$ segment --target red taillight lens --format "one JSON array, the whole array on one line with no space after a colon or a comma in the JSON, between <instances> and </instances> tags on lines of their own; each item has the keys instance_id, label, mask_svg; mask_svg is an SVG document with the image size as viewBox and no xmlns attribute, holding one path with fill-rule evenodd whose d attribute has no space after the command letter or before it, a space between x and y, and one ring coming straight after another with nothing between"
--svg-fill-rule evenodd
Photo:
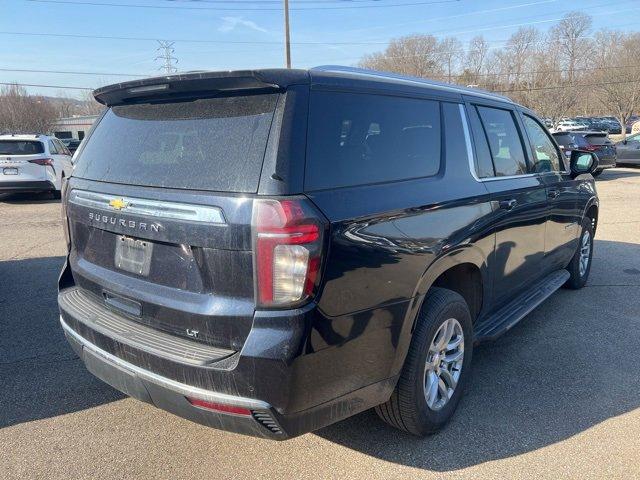
<instances>
[{"instance_id":1,"label":"red taillight lens","mask_svg":"<svg viewBox=\"0 0 640 480\"><path fill-rule=\"evenodd\" d=\"M29 163L32 163L44 166L49 166L53 167L54 166L53 161L51 158L41 158L39 159L35 159L29 160Z\"/></svg>"},{"instance_id":2,"label":"red taillight lens","mask_svg":"<svg viewBox=\"0 0 640 480\"><path fill-rule=\"evenodd\" d=\"M189 402L193 405L197 407L221 413L236 415L247 416L251 416L251 411L245 408L226 404L222 404L208 401L196 398L186 397Z\"/></svg>"},{"instance_id":3,"label":"red taillight lens","mask_svg":"<svg viewBox=\"0 0 640 480\"><path fill-rule=\"evenodd\" d=\"M600 147L595 145L588 145L584 147L584 150L591 152L597 151Z\"/></svg>"},{"instance_id":4,"label":"red taillight lens","mask_svg":"<svg viewBox=\"0 0 640 480\"><path fill-rule=\"evenodd\" d=\"M280 307L289 306L302 302L312 295L318 282L321 265L322 245L324 226L319 214L315 210L305 199L259 199L254 201L253 221L256 289L258 305L264 307Z\"/></svg>"}]
</instances>

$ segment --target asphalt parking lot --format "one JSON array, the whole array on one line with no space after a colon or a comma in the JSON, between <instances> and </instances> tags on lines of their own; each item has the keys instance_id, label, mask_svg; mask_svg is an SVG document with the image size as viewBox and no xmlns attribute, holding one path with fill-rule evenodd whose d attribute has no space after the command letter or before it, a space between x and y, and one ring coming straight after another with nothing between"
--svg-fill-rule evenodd
<instances>
[{"instance_id":1,"label":"asphalt parking lot","mask_svg":"<svg viewBox=\"0 0 640 480\"><path fill-rule=\"evenodd\" d=\"M421 440L389 428L371 411L287 442L273 442L213 430L189 422L122 395L90 375L68 347L57 321L56 282L65 250L60 223L60 202L34 196L0 197L0 478L74 479L79 478L315 478L640 478L640 169L617 169L604 172L597 183L602 206L589 285L580 291L561 290L495 343L482 345L474 355L474 376L455 418L443 432Z\"/></svg>"}]
</instances>

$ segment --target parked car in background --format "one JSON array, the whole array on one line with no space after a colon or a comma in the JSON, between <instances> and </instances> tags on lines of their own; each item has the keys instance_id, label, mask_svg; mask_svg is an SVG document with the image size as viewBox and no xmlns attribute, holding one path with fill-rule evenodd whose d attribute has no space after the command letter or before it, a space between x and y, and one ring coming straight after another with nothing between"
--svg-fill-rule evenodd
<instances>
[{"instance_id":1,"label":"parked car in background","mask_svg":"<svg viewBox=\"0 0 640 480\"><path fill-rule=\"evenodd\" d=\"M632 133L632 128L634 123L640 121L640 116L636 115L632 115L627 121L625 125L626 133Z\"/></svg>"},{"instance_id":2,"label":"parked car in background","mask_svg":"<svg viewBox=\"0 0 640 480\"><path fill-rule=\"evenodd\" d=\"M63 178L70 176L72 170L71 153L57 138L39 134L24 135L0 134L0 193L35 192L51 192L56 198L60 198Z\"/></svg>"},{"instance_id":3,"label":"parked car in background","mask_svg":"<svg viewBox=\"0 0 640 480\"><path fill-rule=\"evenodd\" d=\"M100 88L93 94L109 108L77 152L73 175L66 184L63 211L68 257L59 281L60 324L73 348L92 373L123 392L178 415L209 426L274 439L285 439L319 428L373 407L384 421L411 434L426 435L443 427L453 414L473 371L471 363L474 343L491 340L510 329L562 285L575 290L584 286L589 274L599 205L592 175L599 159L592 152L573 152L566 170L559 147L533 112L500 95L425 80L344 67L326 67L308 70L283 69L213 72L149 78Z\"/></svg>"},{"instance_id":4,"label":"parked car in background","mask_svg":"<svg viewBox=\"0 0 640 480\"><path fill-rule=\"evenodd\" d=\"M73 155L78 148L81 142L81 140L74 139L70 138L72 139L60 139L63 144L65 145L72 155Z\"/></svg>"},{"instance_id":5,"label":"parked car in background","mask_svg":"<svg viewBox=\"0 0 640 480\"><path fill-rule=\"evenodd\" d=\"M625 140L616 143L617 155L617 163L621 164L640 165L640 133L638 133L626 138Z\"/></svg>"},{"instance_id":6,"label":"parked car in background","mask_svg":"<svg viewBox=\"0 0 640 480\"><path fill-rule=\"evenodd\" d=\"M588 125L584 123L571 120L564 120L559 123L555 130L560 132L569 131L579 131L588 129Z\"/></svg>"},{"instance_id":7,"label":"parked car in background","mask_svg":"<svg viewBox=\"0 0 640 480\"><path fill-rule=\"evenodd\" d=\"M608 117L603 117L599 120L602 122L607 126L607 130L609 134L612 134L617 135L622 133L622 128L620 122L614 118Z\"/></svg>"},{"instance_id":8,"label":"parked car in background","mask_svg":"<svg viewBox=\"0 0 640 480\"><path fill-rule=\"evenodd\" d=\"M602 132L557 132L552 134L554 138L569 159L573 150L594 152L597 155L599 162L598 168L593 172L594 177L600 175L604 169L613 168L616 166L616 147L609 139L606 133Z\"/></svg>"}]
</instances>

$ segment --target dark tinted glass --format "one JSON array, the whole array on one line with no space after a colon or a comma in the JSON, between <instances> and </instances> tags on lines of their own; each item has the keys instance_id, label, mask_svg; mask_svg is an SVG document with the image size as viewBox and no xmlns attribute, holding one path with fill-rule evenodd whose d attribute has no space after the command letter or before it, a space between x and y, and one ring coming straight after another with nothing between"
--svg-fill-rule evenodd
<instances>
[{"instance_id":1,"label":"dark tinted glass","mask_svg":"<svg viewBox=\"0 0 640 480\"><path fill-rule=\"evenodd\" d=\"M603 145L609 145L613 142L610 142L606 135L589 135L584 137L589 144L598 146Z\"/></svg>"},{"instance_id":2,"label":"dark tinted glass","mask_svg":"<svg viewBox=\"0 0 640 480\"><path fill-rule=\"evenodd\" d=\"M476 172L478 177L481 178L493 177L495 174L491 154L485 133L475 108L470 108L468 111L472 133L473 134L476 156Z\"/></svg>"},{"instance_id":3,"label":"dark tinted glass","mask_svg":"<svg viewBox=\"0 0 640 480\"><path fill-rule=\"evenodd\" d=\"M552 135L558 144L566 147L567 146L574 144L574 141L572 136L567 133L557 133Z\"/></svg>"},{"instance_id":4,"label":"dark tinted glass","mask_svg":"<svg viewBox=\"0 0 640 480\"><path fill-rule=\"evenodd\" d=\"M305 181L305 188L309 190L358 185L430 176L439 172L441 152L440 104L435 101L375 95L326 92L313 92L311 97Z\"/></svg>"},{"instance_id":5,"label":"dark tinted glass","mask_svg":"<svg viewBox=\"0 0 640 480\"><path fill-rule=\"evenodd\" d=\"M117 106L110 109L100 122L84 147L74 171L74 176L110 182L151 186L236 192L256 192L277 95L256 95L196 100L189 102Z\"/></svg>"},{"instance_id":6,"label":"dark tinted glass","mask_svg":"<svg viewBox=\"0 0 640 480\"><path fill-rule=\"evenodd\" d=\"M534 160L533 172L538 173L556 171L560 171L561 165L560 153L551 139L546 129L533 118L527 115L523 116L525 128L533 151ZM562 169L565 169L563 164Z\"/></svg>"},{"instance_id":7,"label":"dark tinted glass","mask_svg":"<svg viewBox=\"0 0 640 480\"><path fill-rule=\"evenodd\" d=\"M27 155L44 153L44 146L42 142L36 141L1 140L0 141L0 155Z\"/></svg>"},{"instance_id":8,"label":"dark tinted glass","mask_svg":"<svg viewBox=\"0 0 640 480\"><path fill-rule=\"evenodd\" d=\"M506 110L486 107L478 107L478 111L482 121L489 145L493 160L496 176L505 176L518 175L527 173L526 161L522 144L512 113Z\"/></svg>"}]
</instances>

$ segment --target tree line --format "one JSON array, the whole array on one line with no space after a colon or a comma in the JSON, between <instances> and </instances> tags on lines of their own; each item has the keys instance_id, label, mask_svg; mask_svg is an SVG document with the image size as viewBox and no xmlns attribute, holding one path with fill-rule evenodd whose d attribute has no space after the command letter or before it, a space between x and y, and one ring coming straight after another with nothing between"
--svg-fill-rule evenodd
<instances>
[{"instance_id":1,"label":"tree line","mask_svg":"<svg viewBox=\"0 0 640 480\"><path fill-rule=\"evenodd\" d=\"M90 115L99 113L102 108L100 104L96 102L90 94L78 100L62 97L56 98L33 95L29 95L23 87L16 85L0 87L0 133L49 133L57 119L77 115Z\"/></svg>"},{"instance_id":2,"label":"tree line","mask_svg":"<svg viewBox=\"0 0 640 480\"><path fill-rule=\"evenodd\" d=\"M589 116L615 116L623 126L640 107L640 32L628 33L604 29L593 32L591 16L578 12L571 12L545 32L533 27L521 27L500 47L493 46L480 35L475 37L465 46L455 37L437 38L431 35L410 35L392 40L384 51L365 55L358 65L366 68L434 79L501 93L528 107L557 124L561 118L580 115Z\"/></svg>"}]
</instances>

